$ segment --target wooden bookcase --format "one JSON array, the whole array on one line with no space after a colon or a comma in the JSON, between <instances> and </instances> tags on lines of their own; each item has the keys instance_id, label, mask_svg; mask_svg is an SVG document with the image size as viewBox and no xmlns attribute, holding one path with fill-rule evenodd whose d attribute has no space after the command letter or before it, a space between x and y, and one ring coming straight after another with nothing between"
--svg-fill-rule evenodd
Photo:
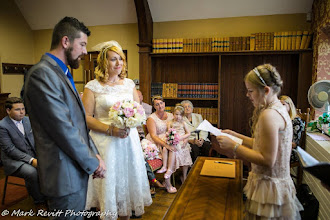
<instances>
[{"instance_id":1,"label":"wooden bookcase","mask_svg":"<svg viewBox=\"0 0 330 220\"><path fill-rule=\"evenodd\" d=\"M148 92L147 97L150 97L151 89L151 83L155 82L170 83L218 83L218 98L216 99L177 98L165 99L167 106L173 106L177 103L183 100L188 99L197 107L218 108L218 127L231 129L246 135L250 135L249 121L253 111L253 106L246 96L246 89L243 81L245 74L256 66L265 63L269 63L275 66L281 75L284 85L281 94L285 94L291 97L298 108L305 109L308 107L307 95L309 87L312 82L312 49L305 50L285 51L253 51L231 52L191 53L150 53L151 65L149 76L140 76L140 87L143 86L142 90ZM149 77L152 79L141 83L144 79Z\"/></svg>"}]
</instances>

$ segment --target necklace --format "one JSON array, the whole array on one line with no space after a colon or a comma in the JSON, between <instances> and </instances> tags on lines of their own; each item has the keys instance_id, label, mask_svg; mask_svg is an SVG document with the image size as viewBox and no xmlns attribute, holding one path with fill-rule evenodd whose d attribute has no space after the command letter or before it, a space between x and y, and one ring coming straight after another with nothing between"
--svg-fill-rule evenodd
<instances>
[{"instance_id":1,"label":"necklace","mask_svg":"<svg viewBox=\"0 0 330 220\"><path fill-rule=\"evenodd\" d=\"M267 106L269 107L273 105L279 101L281 100L277 100L270 102Z\"/></svg>"}]
</instances>

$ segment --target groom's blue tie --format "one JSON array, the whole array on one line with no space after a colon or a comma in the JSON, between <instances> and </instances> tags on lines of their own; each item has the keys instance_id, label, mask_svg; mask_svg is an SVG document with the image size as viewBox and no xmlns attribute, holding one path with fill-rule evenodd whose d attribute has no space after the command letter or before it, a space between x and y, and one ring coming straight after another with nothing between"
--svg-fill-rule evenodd
<instances>
[{"instance_id":1,"label":"groom's blue tie","mask_svg":"<svg viewBox=\"0 0 330 220\"><path fill-rule=\"evenodd\" d=\"M76 90L76 89L73 78L69 70L67 70L67 76L71 83L73 88Z\"/></svg>"}]
</instances>

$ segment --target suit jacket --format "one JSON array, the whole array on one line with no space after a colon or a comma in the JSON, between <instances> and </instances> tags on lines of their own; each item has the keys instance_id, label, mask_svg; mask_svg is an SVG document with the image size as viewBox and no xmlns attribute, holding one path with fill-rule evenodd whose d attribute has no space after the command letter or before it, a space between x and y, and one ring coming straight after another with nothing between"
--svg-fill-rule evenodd
<instances>
[{"instance_id":1,"label":"suit jacket","mask_svg":"<svg viewBox=\"0 0 330 220\"><path fill-rule=\"evenodd\" d=\"M10 175L13 173L24 164L30 162L31 158L36 157L34 144L34 140L30 122L28 117L23 117L22 121L25 133L25 136L23 135L8 115L0 121L0 139L1 155L1 159L3 163L4 169L6 175Z\"/></svg>"},{"instance_id":2,"label":"suit jacket","mask_svg":"<svg viewBox=\"0 0 330 220\"><path fill-rule=\"evenodd\" d=\"M35 139L38 158L38 169L41 191L44 195L52 197L59 197L71 194L79 190L86 189L89 175L97 169L99 162L95 155L98 151L89 135L84 108L79 95L72 86L69 80L55 60L47 55L43 55L40 61L29 70L25 83L24 96L25 105L29 113Z\"/></svg>"},{"instance_id":3,"label":"suit jacket","mask_svg":"<svg viewBox=\"0 0 330 220\"><path fill-rule=\"evenodd\" d=\"M192 113L192 122L190 123L188 119L185 117L183 117L183 120L186 122L188 129L191 133L189 140L191 140L195 138L198 139L197 134L192 132L196 130L196 129L203 120L202 116L200 114ZM208 132L204 131L200 131L199 136L201 138L205 140L208 140Z\"/></svg>"}]
</instances>

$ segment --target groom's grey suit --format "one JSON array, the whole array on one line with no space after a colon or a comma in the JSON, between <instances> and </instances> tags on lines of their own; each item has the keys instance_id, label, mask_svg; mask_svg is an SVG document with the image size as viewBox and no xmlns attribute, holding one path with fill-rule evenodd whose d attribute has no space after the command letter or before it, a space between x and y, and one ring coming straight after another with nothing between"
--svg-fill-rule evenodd
<instances>
[{"instance_id":1,"label":"groom's grey suit","mask_svg":"<svg viewBox=\"0 0 330 220\"><path fill-rule=\"evenodd\" d=\"M97 169L99 162L95 155L99 153L89 135L89 131L86 124L86 120L84 108L78 93L72 86L69 80L56 61L47 55L43 55L39 63L33 66L28 73L25 84L24 100L31 122L34 133L38 158L38 166L41 190L46 195L50 197L59 197L66 196L79 191L87 191L87 184L89 175ZM73 201L78 203L81 202L85 203L86 198L82 198L83 201Z\"/></svg>"}]
</instances>

